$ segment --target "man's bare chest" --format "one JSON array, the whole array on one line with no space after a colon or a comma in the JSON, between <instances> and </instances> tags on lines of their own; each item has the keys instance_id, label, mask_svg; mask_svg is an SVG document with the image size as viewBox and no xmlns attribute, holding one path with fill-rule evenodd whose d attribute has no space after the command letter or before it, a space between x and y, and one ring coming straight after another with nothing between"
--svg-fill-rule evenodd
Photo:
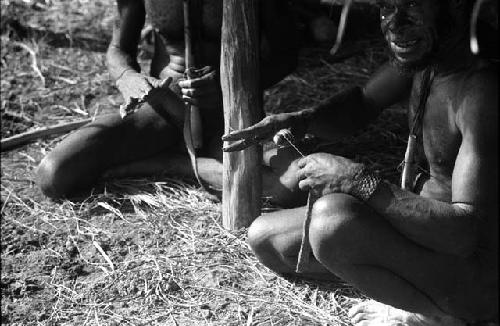
<instances>
[{"instance_id":1,"label":"man's bare chest","mask_svg":"<svg viewBox=\"0 0 500 326\"><path fill-rule=\"evenodd\" d=\"M146 15L152 23L153 27L158 29L163 36L170 40L179 40L183 39L184 23L183 0L145 0ZM222 0L202 0L201 10L198 14L201 18L202 33L207 40L219 38L222 24Z\"/></svg>"},{"instance_id":2,"label":"man's bare chest","mask_svg":"<svg viewBox=\"0 0 500 326\"><path fill-rule=\"evenodd\" d=\"M432 87L428 98L427 99L422 124L422 132L419 143L419 160L426 165L429 171L451 178L455 162L461 142L461 136L456 124L456 113L457 109L455 106L456 101L454 99L455 93L453 85L445 84L436 82ZM420 93L418 89L414 88L410 99L409 116L410 126L412 122L418 105Z\"/></svg>"}]
</instances>

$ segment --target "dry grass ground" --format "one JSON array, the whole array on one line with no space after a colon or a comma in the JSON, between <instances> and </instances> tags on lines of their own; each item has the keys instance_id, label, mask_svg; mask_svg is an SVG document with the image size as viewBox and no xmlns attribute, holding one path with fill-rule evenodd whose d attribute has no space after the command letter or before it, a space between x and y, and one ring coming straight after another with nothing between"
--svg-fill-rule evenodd
<instances>
[{"instance_id":1,"label":"dry grass ground","mask_svg":"<svg viewBox=\"0 0 500 326\"><path fill-rule=\"evenodd\" d=\"M220 204L212 202L190 182L168 178L149 180L123 180L101 185L94 195L81 202L53 202L43 197L34 184L33 171L38 162L63 136L46 139L1 155L1 256L2 324L9 325L348 325L345 312L354 303L364 298L360 293L342 282L323 283L286 279L275 275L258 262L245 243L245 230L230 233L221 227ZM110 35L110 20L114 11L113 1L57 0L14 1L2 0L1 94L2 138L31 129L84 118L117 106L121 100L106 71L103 53ZM366 49L359 55L337 63L331 61L325 48L310 45L301 51L299 70L265 93L266 112L293 110L313 105L338 90L349 85L362 84L386 56L380 42L373 39L360 44ZM384 113L375 126L356 136L333 145L336 152L366 162L393 181L397 180L396 168L404 152L406 123L403 110L394 108ZM145 65L148 54L146 46L141 53Z\"/></svg>"}]
</instances>

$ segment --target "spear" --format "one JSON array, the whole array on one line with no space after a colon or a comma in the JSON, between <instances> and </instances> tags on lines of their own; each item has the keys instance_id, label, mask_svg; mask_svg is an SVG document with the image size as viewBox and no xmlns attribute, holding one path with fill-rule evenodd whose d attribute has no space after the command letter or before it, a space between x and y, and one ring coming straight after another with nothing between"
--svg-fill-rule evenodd
<instances>
[{"instance_id":1,"label":"spear","mask_svg":"<svg viewBox=\"0 0 500 326\"><path fill-rule=\"evenodd\" d=\"M186 119L184 123L184 130L185 136L190 139L192 146L195 150L201 148L203 143L202 138L202 130L200 113L198 107L191 104L187 104L185 117ZM184 27L185 49L185 75L188 80L193 76L192 70L195 66L192 42L192 28L190 22L190 0L183 0L184 18Z\"/></svg>"},{"instance_id":2,"label":"spear","mask_svg":"<svg viewBox=\"0 0 500 326\"><path fill-rule=\"evenodd\" d=\"M187 102L185 111L183 133L185 143L190 159L195 176L199 184L203 187L203 184L199 176L196 155L196 150L202 147L203 144L202 139L202 131L201 118L199 108ZM190 22L191 13L190 12L190 0L183 0L184 22L185 54L185 78L189 79L193 77L194 57L192 40L192 28ZM198 5L195 9L200 10Z\"/></svg>"}]
</instances>

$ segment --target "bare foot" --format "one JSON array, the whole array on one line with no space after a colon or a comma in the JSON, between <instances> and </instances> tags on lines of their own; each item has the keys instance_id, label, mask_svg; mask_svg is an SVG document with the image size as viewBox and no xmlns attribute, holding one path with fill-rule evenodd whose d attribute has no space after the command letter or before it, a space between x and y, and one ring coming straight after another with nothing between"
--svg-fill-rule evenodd
<instances>
[{"instance_id":1,"label":"bare foot","mask_svg":"<svg viewBox=\"0 0 500 326\"><path fill-rule=\"evenodd\" d=\"M412 313L383 304L373 300L362 302L352 307L349 312L349 318L351 319L351 323L356 326L467 326L464 322L451 316L441 317L425 316L420 314Z\"/></svg>"}]
</instances>

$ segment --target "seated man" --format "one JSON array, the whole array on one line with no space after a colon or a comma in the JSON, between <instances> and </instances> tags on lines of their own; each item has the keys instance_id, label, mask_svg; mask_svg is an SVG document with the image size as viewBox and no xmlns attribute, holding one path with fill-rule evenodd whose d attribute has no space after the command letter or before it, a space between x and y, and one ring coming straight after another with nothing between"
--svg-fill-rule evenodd
<instances>
[{"instance_id":1,"label":"seated man","mask_svg":"<svg viewBox=\"0 0 500 326\"><path fill-rule=\"evenodd\" d=\"M203 132L203 144L198 161L200 177L216 188L220 188L222 181L222 143L223 123L222 96L218 77L220 60L222 13L222 1L197 1L202 6L194 15L199 17L197 30L191 32L202 34L194 47L198 61L196 65L200 68L201 77L188 81L182 79L185 71L183 0L117 0L118 14L107 56L109 71L126 102L143 98L147 101L132 114L122 119L118 113L102 116L67 137L44 158L37 169L37 181L45 195L54 198L70 197L89 190L101 177L115 177L145 175L164 173L186 176L194 176L184 145L182 130L185 104L181 96L200 107ZM261 31L261 87L266 88L279 81L295 68L298 48L292 16L285 0L262 0L260 23ZM137 47L147 14L155 30L154 54L151 64L150 76L141 73L137 58ZM278 185L276 174L270 173L266 178L266 184L271 184L268 193L284 191L285 197L290 191ZM170 88L163 87L170 82Z\"/></svg>"},{"instance_id":2,"label":"seated man","mask_svg":"<svg viewBox=\"0 0 500 326\"><path fill-rule=\"evenodd\" d=\"M334 274L349 282L377 301L366 302L353 307L350 314L354 325L465 325L469 322L498 322L498 120L497 65L470 53L468 32L471 2L464 0L380 0L381 28L394 58L376 74L363 89L355 88L340 93L313 109L267 117L256 125L224 136L223 140L233 142L226 145L225 151L237 150L270 137L278 130L289 127L295 133L306 132L331 139L351 133L375 118L384 108L401 101L409 101L409 119L416 142L414 161L416 172L406 188L382 180L365 166L345 158L324 153L315 153L297 160L299 185L302 190L313 192L318 198L312 207L308 232L311 257L303 275L320 279L333 278ZM258 217L247 231L249 244L261 262L278 273L293 274L297 263L305 212L305 207L274 212Z\"/></svg>"}]
</instances>

